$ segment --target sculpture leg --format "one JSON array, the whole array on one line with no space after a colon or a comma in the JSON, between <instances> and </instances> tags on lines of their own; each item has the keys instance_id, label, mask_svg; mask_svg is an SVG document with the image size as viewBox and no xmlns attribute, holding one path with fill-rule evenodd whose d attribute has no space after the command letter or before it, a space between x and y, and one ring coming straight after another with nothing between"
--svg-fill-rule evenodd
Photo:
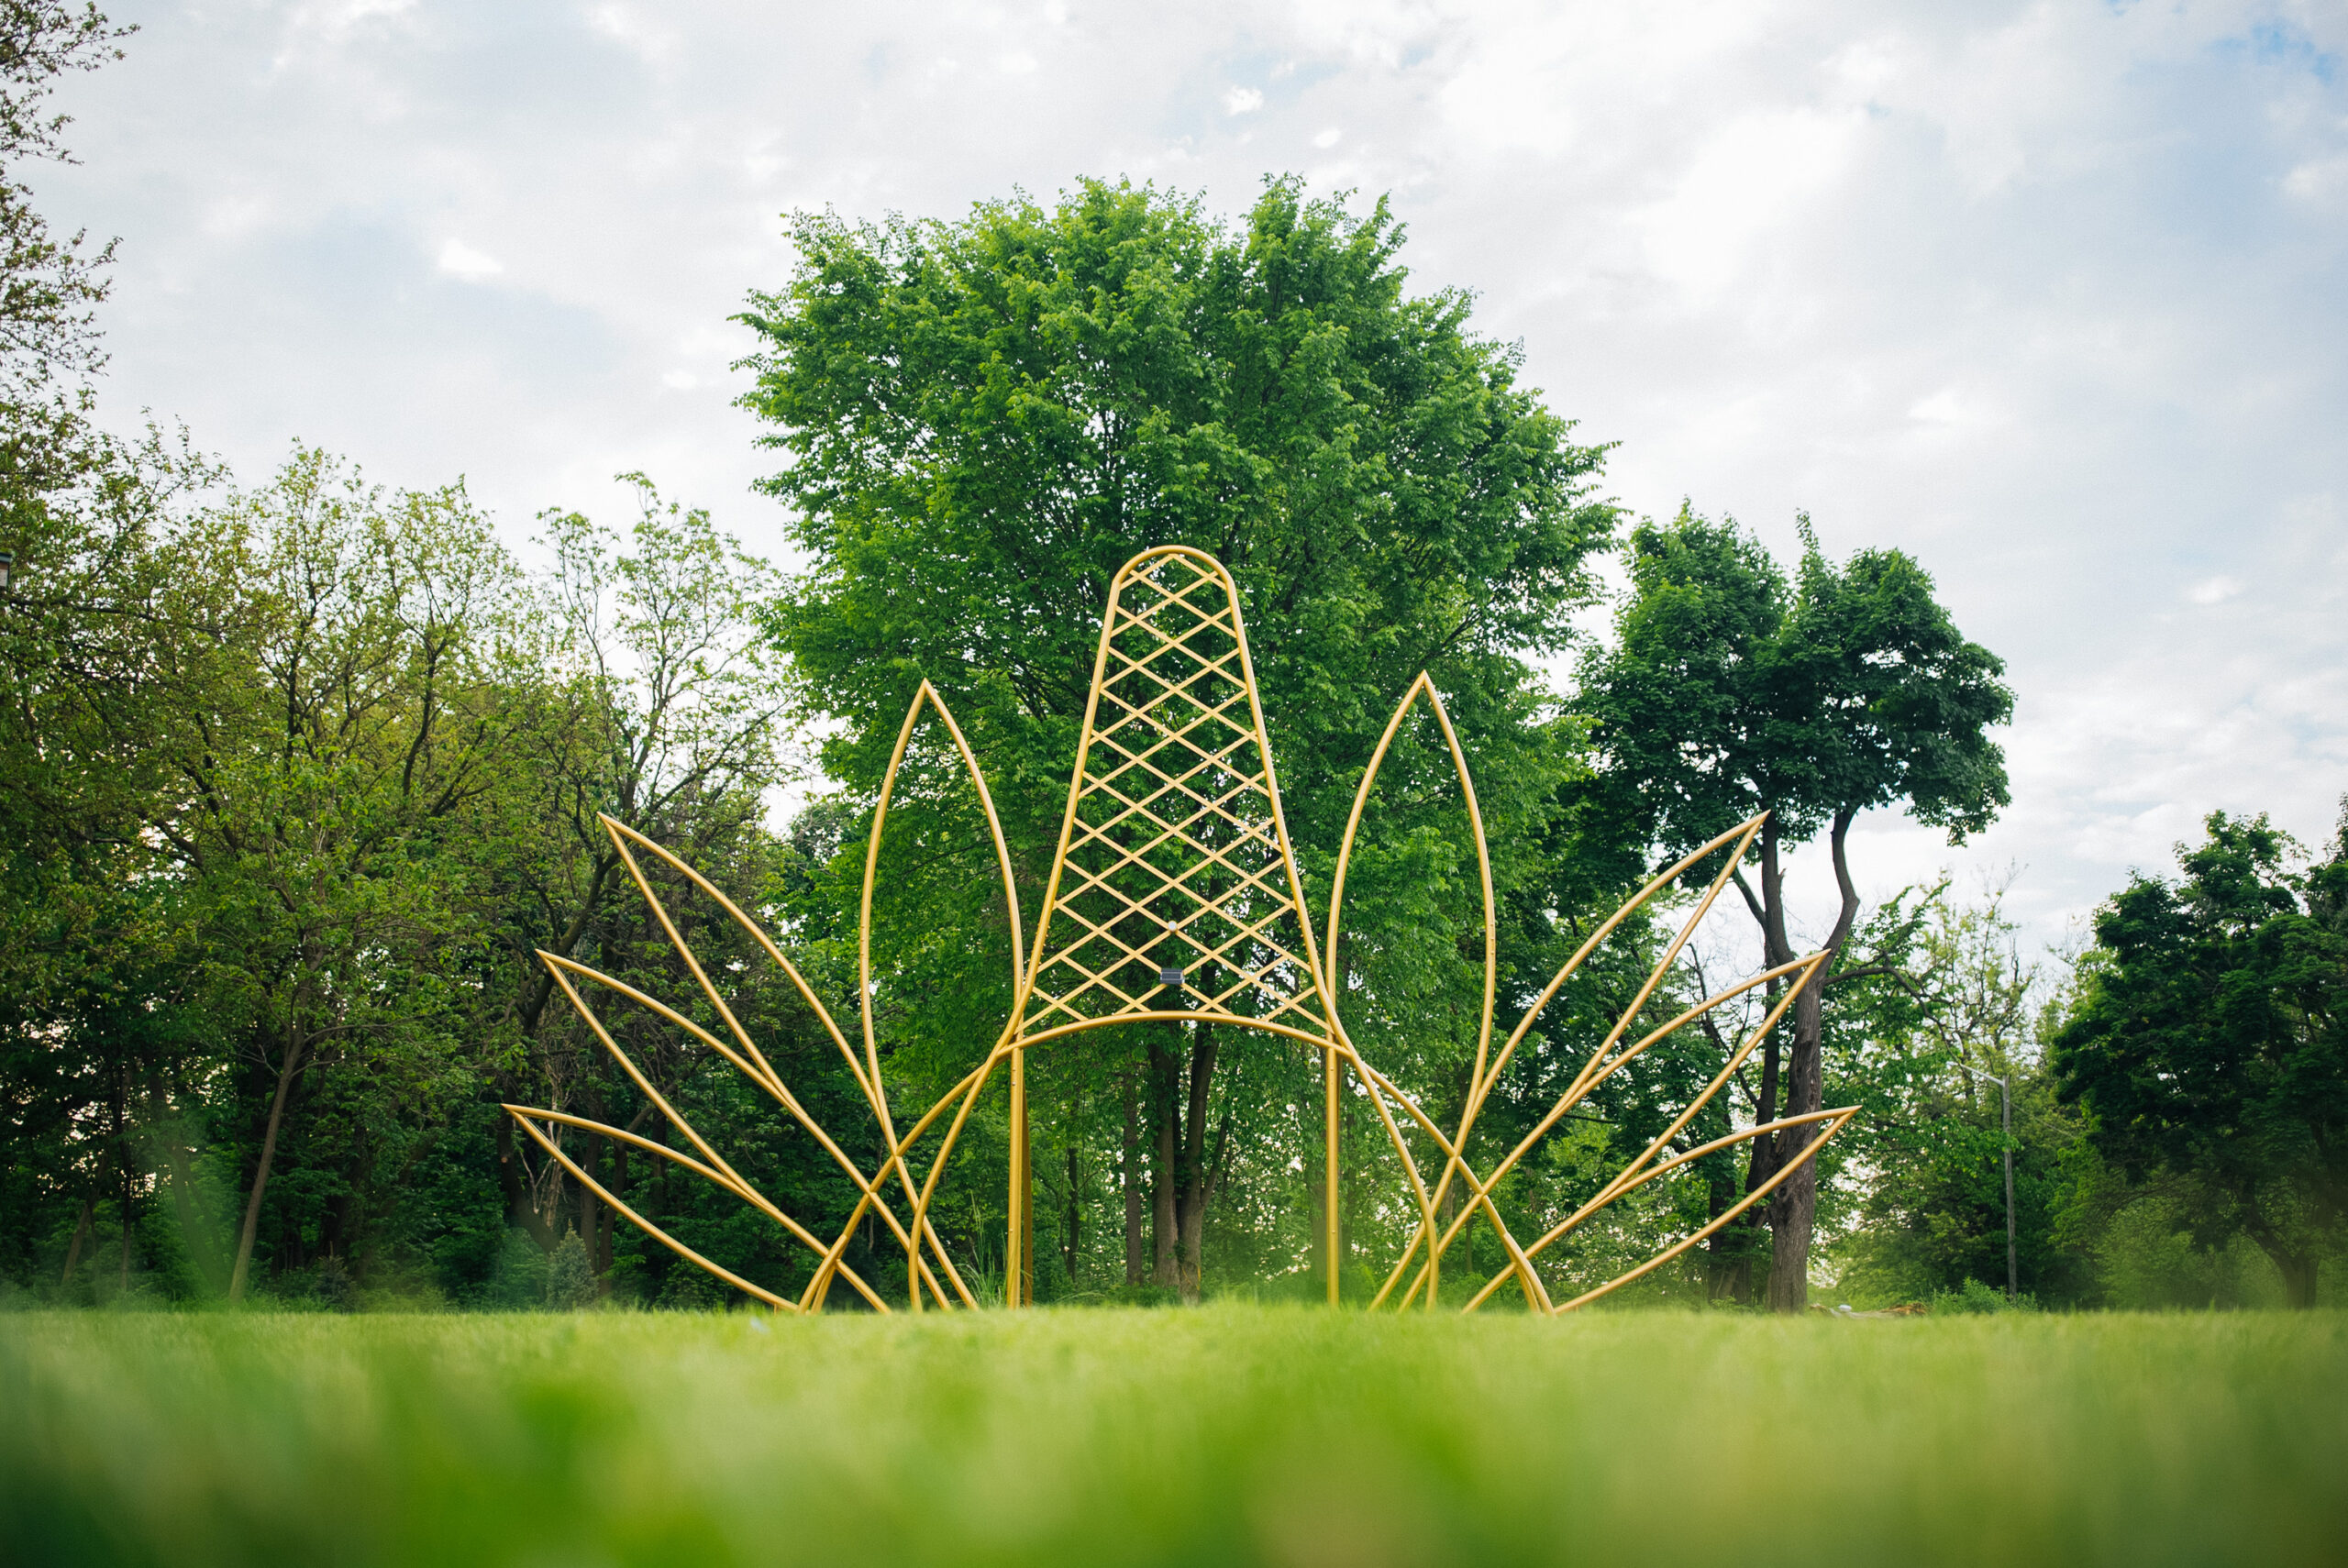
<instances>
[{"instance_id":1,"label":"sculpture leg","mask_svg":"<svg viewBox=\"0 0 2348 1568\"><path fill-rule=\"evenodd\" d=\"M1334 1308L1339 1304L1341 1220L1339 1207L1339 1086L1340 1064L1335 1047L1324 1050L1325 1126L1324 1171L1324 1255L1326 1262L1328 1303Z\"/></svg>"},{"instance_id":2,"label":"sculpture leg","mask_svg":"<svg viewBox=\"0 0 2348 1568\"><path fill-rule=\"evenodd\" d=\"M1027 1217L1031 1196L1028 1165L1027 1107L1023 1049L1011 1052L1010 1174L1003 1298L1007 1307L1015 1308L1027 1304L1025 1243L1029 1234Z\"/></svg>"}]
</instances>

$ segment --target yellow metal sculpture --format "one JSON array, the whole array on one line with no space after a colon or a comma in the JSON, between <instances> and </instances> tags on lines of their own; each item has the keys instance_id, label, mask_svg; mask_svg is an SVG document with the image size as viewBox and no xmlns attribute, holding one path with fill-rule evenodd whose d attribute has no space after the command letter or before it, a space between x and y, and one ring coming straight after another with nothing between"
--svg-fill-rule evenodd
<instances>
[{"instance_id":1,"label":"yellow metal sculpture","mask_svg":"<svg viewBox=\"0 0 2348 1568\"><path fill-rule=\"evenodd\" d=\"M877 1216L907 1260L903 1298L912 1309L978 1306L931 1220L939 1178L972 1111L998 1069L1008 1073L1012 1133L1004 1301L1022 1305L1029 1192L1025 1053L1106 1024L1210 1021L1283 1037L1317 1055L1324 1081L1327 1297L1338 1300L1340 1111L1350 1073L1400 1157L1418 1224L1371 1306L1436 1306L1444 1258L1469 1223L1488 1224L1509 1262L1465 1303L1471 1312L1512 1280L1533 1311L1568 1312L1663 1264L1726 1226L1785 1181L1851 1118L1855 1107L1787 1117L1661 1157L1724 1087L1826 960L1821 953L1763 972L1698 1003L1626 1044L1625 1037L1761 830L1761 817L1725 833L1659 874L1588 937L1494 1050L1497 936L1490 862L1472 779L1442 699L1424 674L1405 693L1366 769L1338 851L1325 925L1316 938L1288 834L1235 584L1218 561L1198 550L1168 546L1136 555L1112 582L1069 795L1031 948L1025 942L1011 856L977 759L936 690L924 681L901 728L872 818L858 921L859 1040L854 1043L770 933L691 867L625 824L604 818L622 861L722 1026L724 1037L639 989L561 956L539 954L580 1017L692 1152L560 1111L506 1106L535 1143L602 1200L694 1264L781 1310L819 1309L836 1279L885 1312L891 1300L843 1259L858 1226ZM1408 715L1423 700L1447 746L1476 840L1484 910L1482 1014L1470 1080L1457 1125L1447 1132L1357 1050L1340 1016L1335 952L1354 841L1379 772ZM946 1095L902 1128L888 1100L873 1019L871 932L875 869L897 778L925 706L947 731L976 790L993 842L1011 937L1013 1008L986 1057ZM1776 1000L1674 1121L1578 1208L1529 1244L1519 1243L1492 1197L1494 1187L1606 1078L1705 1011L1776 982ZM615 1042L579 988L581 981L632 1001L723 1056L806 1130L860 1194L846 1226L826 1242L759 1192L701 1136ZM1478 1171L1465 1155L1479 1115L1546 1004L1616 928L1680 877L1722 850L1723 862L1607 1035L1539 1122L1490 1169ZM836 1043L878 1127L882 1156L868 1170L840 1148L770 1066L688 945L639 863L638 852L663 861L723 909L788 977ZM1626 1194L1701 1156L1747 1140L1814 1126L1804 1147L1732 1208L1632 1270L1563 1302L1554 1301L1534 1263L1543 1252ZM563 1126L616 1140L689 1169L762 1211L816 1255L810 1281L794 1301L739 1277L668 1235L580 1167L551 1132ZM1404 1128L1442 1157L1431 1186ZM924 1162L914 1152L942 1121L943 1135Z\"/></svg>"}]
</instances>

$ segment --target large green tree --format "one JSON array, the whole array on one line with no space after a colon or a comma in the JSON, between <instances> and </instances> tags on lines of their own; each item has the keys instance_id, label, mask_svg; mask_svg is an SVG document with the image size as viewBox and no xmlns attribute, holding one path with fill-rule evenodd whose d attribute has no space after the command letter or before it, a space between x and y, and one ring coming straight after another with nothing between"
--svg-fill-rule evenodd
<instances>
[{"instance_id":1,"label":"large green tree","mask_svg":"<svg viewBox=\"0 0 2348 1568\"><path fill-rule=\"evenodd\" d=\"M1237 225L1152 188L1087 181L1050 207L1024 200L982 204L959 221L853 224L825 214L793 218L798 270L743 318L761 337L748 406L776 427L768 443L787 460L766 488L786 502L808 569L773 606L772 629L831 734L824 762L853 800L870 800L917 682L932 679L964 726L995 791L1031 912L1056 837L1110 579L1140 548L1179 542L1213 553L1238 582L1292 834L1315 876L1328 865L1360 771L1394 703L1422 669L1434 674L1473 758L1506 889L1529 880L1531 843L1576 756L1534 668L1571 642L1570 613L1589 599L1585 562L1608 541L1612 512L1589 493L1602 458L1518 381L1516 353L1473 332L1465 293L1411 293L1398 254L1404 236L1381 202L1360 213L1279 180ZM1129 1275L1195 1290L1203 1214L1217 1184L1219 1039L1205 1026L1120 1045L1142 1081L1121 1135ZM962 845L918 919L908 907L896 952L926 954L918 986L899 959L892 1021L904 1070L937 1083L989 1042L967 1037L974 1021L1007 1004L1000 932L989 934L985 841L964 800L940 785L906 790L908 840ZM1366 829L1363 878L1417 855L1419 900L1363 900L1346 959L1417 972L1443 948L1461 966L1456 922L1424 903L1467 853L1464 824L1434 830L1404 810ZM1400 979L1387 988L1423 1050L1474 1032ZM1108 1118L1115 1092L1073 1080L1047 1092ZM1150 1256L1142 1259L1139 1164L1149 1165Z\"/></svg>"},{"instance_id":2,"label":"large green tree","mask_svg":"<svg viewBox=\"0 0 2348 1568\"><path fill-rule=\"evenodd\" d=\"M1748 533L1683 511L1670 525L1642 524L1629 538L1630 591L1620 610L1614 644L1586 655L1578 706L1595 721L1601 777L1592 793L1667 861L1756 812L1771 813L1759 839L1758 889L1740 870L1735 882L1756 924L1767 966L1797 957L1784 889L1785 852L1824 830L1839 900L1823 947L1840 956L1862 907L1847 857L1848 831L1862 812L1898 805L1961 843L2009 800L2001 751L1988 732L2011 712L1999 659L1961 635L1921 566L1900 551L1862 549L1840 564L1828 559L1802 519L1803 556L1790 578ZM1764 1047L1753 1112L1758 1121L1822 1109L1824 974L1795 1000L1789 1044L1775 1033ZM1765 1298L1779 1311L1804 1305L1816 1202L1815 1170L1805 1165L1766 1204L1774 1242ZM1745 1190L1758 1187L1804 1147L1805 1128L1753 1142Z\"/></svg>"},{"instance_id":3,"label":"large green tree","mask_svg":"<svg viewBox=\"0 0 2348 1568\"><path fill-rule=\"evenodd\" d=\"M460 1082L457 1021L467 989L456 958L472 941L475 810L495 795L519 723L514 687L495 668L514 570L460 489L385 494L317 452L301 451L271 485L233 493L193 517L173 547L184 568L156 593L150 654L174 702L150 743L172 770L172 792L149 825L205 925L205 966L243 1016L238 1063L267 1086L258 1138L251 1146L228 1294L241 1297L289 1104L306 1072L346 1066L385 1103L426 1106Z\"/></svg>"},{"instance_id":4,"label":"large green tree","mask_svg":"<svg viewBox=\"0 0 2348 1568\"><path fill-rule=\"evenodd\" d=\"M2238 1229L2267 1254L2281 1274L2291 1306L2314 1305L2320 1264L2348 1213L2348 823L2331 856L2304 875L2291 872L2289 841L2263 816L2245 820L2215 812L2207 820L2208 841L2180 854L2181 882L2138 875L2096 916L2096 946L2072 1012L2052 1044L2062 1096L2088 1111L2088 1140L2135 1183L2160 1173L2185 1177L2204 1199L2198 1227L2206 1242Z\"/></svg>"}]
</instances>

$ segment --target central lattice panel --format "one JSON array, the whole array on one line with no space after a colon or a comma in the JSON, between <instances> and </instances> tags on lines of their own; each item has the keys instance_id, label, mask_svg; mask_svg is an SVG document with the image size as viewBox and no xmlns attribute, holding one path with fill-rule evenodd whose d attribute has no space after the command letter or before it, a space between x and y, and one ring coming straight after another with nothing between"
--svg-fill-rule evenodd
<instances>
[{"instance_id":1,"label":"central lattice panel","mask_svg":"<svg viewBox=\"0 0 2348 1568\"><path fill-rule=\"evenodd\" d=\"M1268 749L1246 662L1239 610L1229 580L1205 557L1161 550L1131 562L1114 582L1052 900L1037 944L1036 977L1022 1018L1021 1035L1076 1021L1168 1010L1282 1022L1318 1035L1327 1032L1277 806Z\"/></svg>"}]
</instances>

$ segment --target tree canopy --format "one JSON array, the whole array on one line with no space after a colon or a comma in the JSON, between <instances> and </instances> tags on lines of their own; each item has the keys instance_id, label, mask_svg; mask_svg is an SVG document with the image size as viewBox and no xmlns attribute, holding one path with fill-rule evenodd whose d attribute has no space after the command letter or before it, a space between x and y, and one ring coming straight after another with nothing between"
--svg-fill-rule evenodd
<instances>
[{"instance_id":1,"label":"tree canopy","mask_svg":"<svg viewBox=\"0 0 2348 1568\"><path fill-rule=\"evenodd\" d=\"M1211 221L1195 202L1130 184L1085 182L1050 209L1026 200L980 205L961 221L851 224L825 214L793 219L799 270L743 317L762 339L747 405L778 426L767 443L788 459L766 489L792 506L792 530L811 565L775 605L771 625L814 712L836 723L824 761L854 799L870 797L918 681L933 680L962 724L989 778L1022 877L1040 884L1057 834L1111 576L1139 549L1172 542L1208 550L1237 580L1292 834L1312 873L1325 871L1362 768L1395 703L1421 671L1432 673L1470 751L1510 892L1533 878L1532 843L1578 756L1537 666L1567 646L1614 512L1590 492L1602 458L1518 381L1515 351L1475 335L1462 293L1410 293L1398 254L1404 237L1381 201L1360 213L1275 180L1241 225ZM1392 958L1391 1003L1423 1024L1432 971L1451 979L1473 854L1456 805L1436 829L1423 801L1380 816L1368 830L1357 878L1401 894L1357 927L1357 948ZM1195 1231L1213 1041L1197 1038L1186 1062L1154 1057L1152 1115L1176 1117L1174 1080L1191 1083L1183 1231ZM966 974L928 976L921 991L994 996L997 943L947 939L946 949L983 955ZM975 898L927 923L976 934L989 918L979 834L964 820ZM1389 875L1405 858L1434 877Z\"/></svg>"},{"instance_id":2,"label":"tree canopy","mask_svg":"<svg viewBox=\"0 0 2348 1568\"><path fill-rule=\"evenodd\" d=\"M2318 1264L2348 1210L2348 822L2330 857L2302 875L2289 869L2289 841L2263 816L2242 820L2221 812L2209 816L2204 844L2180 852L2181 881L2138 875L2095 918L2096 947L2077 1004L2052 1045L2061 1095L2088 1112L2088 1138L2135 1182L2164 1174L2191 1178L2198 1189L2198 1220L2205 1236L2240 1229L2276 1263L2295 1306L2314 1304Z\"/></svg>"},{"instance_id":3,"label":"tree canopy","mask_svg":"<svg viewBox=\"0 0 2348 1568\"><path fill-rule=\"evenodd\" d=\"M1403 236L1380 202L1360 215L1272 182L1241 227L1209 221L1193 200L1090 181L1049 211L1028 201L982 205L962 221L854 225L824 214L793 219L800 270L743 317L763 342L747 405L778 427L766 440L788 463L765 487L792 508L791 527L811 567L775 606L773 626L815 709L845 722L825 761L850 787L870 789L920 678L944 693L1013 798L1036 789L1055 824L1111 575L1140 548L1181 542L1213 553L1238 580L1292 809L1312 830L1342 819L1351 778L1408 681L1431 668L1468 728L1499 745L1542 699L1530 662L1566 647L1614 513L1590 494L1602 456L1517 382L1514 351L1473 334L1463 293L1409 294L1397 256Z\"/></svg>"}]
</instances>

